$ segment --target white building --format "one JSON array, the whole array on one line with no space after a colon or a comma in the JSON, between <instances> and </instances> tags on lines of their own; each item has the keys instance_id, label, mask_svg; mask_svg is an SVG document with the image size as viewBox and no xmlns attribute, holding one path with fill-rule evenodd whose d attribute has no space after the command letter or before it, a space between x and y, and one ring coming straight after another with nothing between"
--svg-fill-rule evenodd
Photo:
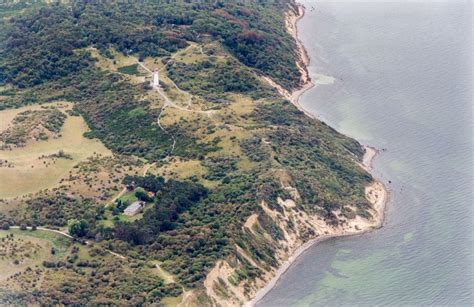
<instances>
[{"instance_id":1,"label":"white building","mask_svg":"<svg viewBox=\"0 0 474 307\"><path fill-rule=\"evenodd\" d=\"M124 215L131 216L133 216L139 213L143 210L144 204L142 201L135 201L124 210Z\"/></svg>"},{"instance_id":2,"label":"white building","mask_svg":"<svg viewBox=\"0 0 474 307\"><path fill-rule=\"evenodd\" d=\"M159 71L155 70L156 71L153 71L152 75L152 79L150 85L154 88L159 87Z\"/></svg>"}]
</instances>

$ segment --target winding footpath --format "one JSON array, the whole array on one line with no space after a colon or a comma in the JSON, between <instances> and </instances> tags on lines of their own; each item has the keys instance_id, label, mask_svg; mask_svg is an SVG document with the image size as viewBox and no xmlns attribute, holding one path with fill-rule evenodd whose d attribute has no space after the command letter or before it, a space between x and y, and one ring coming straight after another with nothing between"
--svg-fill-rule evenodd
<instances>
[{"instance_id":1,"label":"winding footpath","mask_svg":"<svg viewBox=\"0 0 474 307\"><path fill-rule=\"evenodd\" d=\"M54 233L67 237L71 239L74 239L71 235L66 232L58 230L46 228L44 227L37 227L36 229L38 230L50 232ZM10 226L10 229L21 229L21 227L19 226ZM27 227L27 230L32 230L32 228L31 227Z\"/></svg>"},{"instance_id":2,"label":"winding footpath","mask_svg":"<svg viewBox=\"0 0 474 307\"><path fill-rule=\"evenodd\" d=\"M172 85L179 93L187 98L185 103L188 107L183 107L177 104L170 99L164 92L162 88L158 85L153 87L164 100L165 104L162 108L165 108L169 106L184 111L196 113L204 114L210 117L214 112L213 110L197 110L191 109L192 100L192 96L189 92L182 90L171 78L167 78ZM158 71L159 73L168 66L179 54L187 52L190 48L196 47L195 45L191 45L187 47L187 48L180 52L175 53ZM143 63L136 59L136 63L146 71L151 74L153 74L153 71L147 67ZM200 51L202 54L202 46Z\"/></svg>"},{"instance_id":3,"label":"winding footpath","mask_svg":"<svg viewBox=\"0 0 474 307\"><path fill-rule=\"evenodd\" d=\"M176 144L176 138L168 131L162 126L161 122L161 118L164 112L167 107L172 107L183 111L204 114L210 117L215 112L212 110L197 110L191 109L192 99L192 95L188 92L181 89L172 79L168 78L169 81L178 92L183 96L187 97L185 103L187 107L182 107L170 99L163 90L163 89L159 84L157 85L153 84L152 86L155 91L163 98L164 102L157 119L157 123L161 130L168 134L172 138L173 142L171 146L171 149L167 156L174 152ZM195 45L191 45L187 47L187 48L180 52L173 54L170 58L158 71L159 72L166 68L179 54L187 52L190 48L196 47ZM135 58L137 64L147 72L153 76L153 71L149 68L142 62ZM204 54L201 47L200 52Z\"/></svg>"},{"instance_id":4,"label":"winding footpath","mask_svg":"<svg viewBox=\"0 0 474 307\"><path fill-rule=\"evenodd\" d=\"M179 93L187 97L186 103L187 107L182 107L173 102L164 92L162 88L158 84L158 86L153 85L153 89L165 100L157 119L157 123L161 130L163 131L171 137L173 141L170 151L167 156L168 156L174 151L176 143L176 138L162 126L160 120L166 107L172 107L184 111L204 114L210 117L215 112L212 110L195 110L191 109L192 95L178 87L174 81L168 78L171 83ZM59 230L42 227L36 227L37 230L54 233L68 238L73 240L76 239L66 231ZM127 192L127 188L123 186L123 189L106 204L105 207L112 205L115 201L121 197ZM136 60L137 64L144 69L144 70L152 75L154 72L137 59ZM158 71L165 69L168 65L180 53L175 53ZM108 253L121 259L125 259L128 257L104 248ZM146 165L143 169L143 176L145 176L150 168L154 166L157 163L152 163ZM87 245L92 245L95 243L87 240L83 242ZM181 52L185 52L191 48L196 47L195 45L191 45ZM10 226L10 229L21 229L21 226ZM26 230L32 230L32 227L26 227ZM201 54L204 54L201 46L200 48Z\"/></svg>"},{"instance_id":5,"label":"winding footpath","mask_svg":"<svg viewBox=\"0 0 474 307\"><path fill-rule=\"evenodd\" d=\"M178 92L186 97L187 97L186 104L188 106L184 107L180 106L174 102L170 99L159 85L153 85L153 89L164 99L164 103L160 110L157 120L157 124L161 130L170 136L172 140L171 148L165 159L174 152L176 144L176 140L175 136L165 129L161 123L161 119L167 107L172 107L178 109L182 111L204 114L210 118L215 111L213 110L195 110L191 109L192 99L192 95L178 87L176 83L169 78L168 79ZM179 54L187 52L190 49L198 46L194 45L190 45L185 49L172 55L168 61L158 70L159 72L166 68ZM110 200L104 207L108 207L114 203L118 199L124 195L127 191L126 187L123 187L121 191ZM149 68L142 62L135 58L136 63L144 70L152 76L153 76L153 71ZM147 170L157 163L153 163L144 168L143 176L147 175ZM201 46L199 45L199 50L202 55L204 55L204 53Z\"/></svg>"}]
</instances>

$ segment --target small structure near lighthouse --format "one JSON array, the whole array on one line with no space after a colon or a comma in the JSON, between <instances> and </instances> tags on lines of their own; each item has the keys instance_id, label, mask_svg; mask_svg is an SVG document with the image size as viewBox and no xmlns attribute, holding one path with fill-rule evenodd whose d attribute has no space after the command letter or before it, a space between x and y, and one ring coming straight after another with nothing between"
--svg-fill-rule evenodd
<instances>
[{"instance_id":1,"label":"small structure near lighthouse","mask_svg":"<svg viewBox=\"0 0 474 307\"><path fill-rule=\"evenodd\" d=\"M159 86L159 72L158 70L154 70L152 73L152 79L150 83L150 86L154 88L160 87Z\"/></svg>"}]
</instances>

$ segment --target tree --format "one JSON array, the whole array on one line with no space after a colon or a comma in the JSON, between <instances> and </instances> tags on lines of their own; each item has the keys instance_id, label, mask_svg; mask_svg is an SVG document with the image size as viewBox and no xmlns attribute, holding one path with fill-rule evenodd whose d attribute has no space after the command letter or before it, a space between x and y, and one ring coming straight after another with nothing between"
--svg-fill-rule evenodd
<instances>
[{"instance_id":1,"label":"tree","mask_svg":"<svg viewBox=\"0 0 474 307\"><path fill-rule=\"evenodd\" d=\"M151 199L148 195L146 191L142 188L137 188L135 191L135 195L138 199L142 201L149 202Z\"/></svg>"},{"instance_id":2,"label":"tree","mask_svg":"<svg viewBox=\"0 0 474 307\"><path fill-rule=\"evenodd\" d=\"M86 235L89 227L87 222L83 219L79 220L75 219L72 219L68 221L68 227L69 233L71 236L78 237L82 237Z\"/></svg>"}]
</instances>

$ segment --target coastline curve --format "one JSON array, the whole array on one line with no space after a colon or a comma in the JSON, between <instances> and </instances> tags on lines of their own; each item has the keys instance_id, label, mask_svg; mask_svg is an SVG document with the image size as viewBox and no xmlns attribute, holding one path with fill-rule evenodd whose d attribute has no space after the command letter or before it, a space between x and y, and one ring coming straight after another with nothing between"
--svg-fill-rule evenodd
<instances>
[{"instance_id":1,"label":"coastline curve","mask_svg":"<svg viewBox=\"0 0 474 307\"><path fill-rule=\"evenodd\" d=\"M365 152L362 161L359 165L367 172L372 175L373 179L372 183L365 187L365 192L366 198L372 205L375 212L375 223L364 228L358 229L354 231L345 231L341 233L322 235L308 241L295 250L289 258L278 268L273 277L263 288L259 289L253 299L243 304L248 307L254 306L264 298L275 286L285 272L291 267L293 263L311 247L315 246L324 241L336 238L361 235L373 231L382 227L385 219L385 213L390 196L388 188L383 184L381 180L373 176L372 167L372 162L379 153L379 150L369 145L363 145ZM310 58L303 44L298 37L297 22L305 16L305 6L296 2L297 11L292 14L291 10L285 17L285 22L287 30L294 38L300 55L300 60L297 64L302 74L300 87L292 92L289 92L277 84L269 78L263 77L269 84L276 88L278 92L286 98L301 111L311 118L316 119L316 116L307 111L299 102L300 97L306 92L316 86L311 80L307 67L308 67L310 62Z\"/></svg>"}]
</instances>

